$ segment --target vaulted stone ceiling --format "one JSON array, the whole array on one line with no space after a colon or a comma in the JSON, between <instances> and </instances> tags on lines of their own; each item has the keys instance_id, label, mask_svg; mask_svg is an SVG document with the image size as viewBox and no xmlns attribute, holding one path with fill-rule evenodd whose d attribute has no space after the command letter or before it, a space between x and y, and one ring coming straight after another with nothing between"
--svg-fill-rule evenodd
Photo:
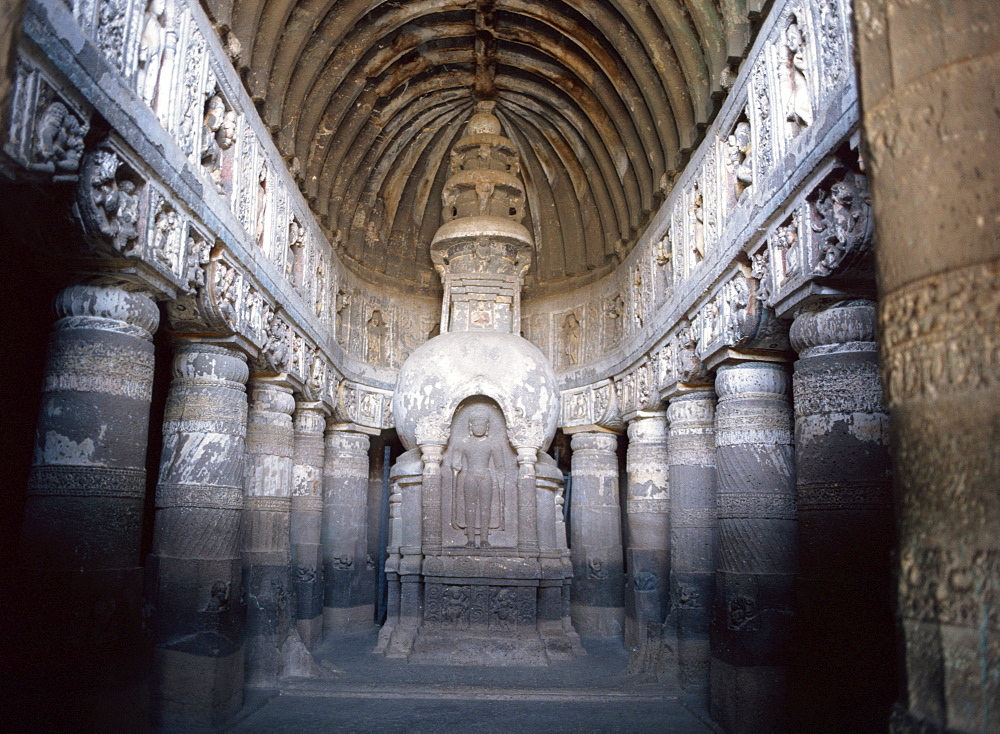
<instances>
[{"instance_id":1,"label":"vaulted stone ceiling","mask_svg":"<svg viewBox=\"0 0 1000 734\"><path fill-rule=\"evenodd\" d=\"M204 0L267 124L321 221L358 272L377 271L408 284L434 288L438 282L427 250L432 236L441 222L440 191L447 172L447 155L478 99L493 99L506 133L520 147L528 196L526 225L533 230L538 254L527 285L533 290L573 284L608 271L641 231L716 106L726 68L742 56L750 39L751 15L765 0L269 0Z\"/></svg>"}]
</instances>

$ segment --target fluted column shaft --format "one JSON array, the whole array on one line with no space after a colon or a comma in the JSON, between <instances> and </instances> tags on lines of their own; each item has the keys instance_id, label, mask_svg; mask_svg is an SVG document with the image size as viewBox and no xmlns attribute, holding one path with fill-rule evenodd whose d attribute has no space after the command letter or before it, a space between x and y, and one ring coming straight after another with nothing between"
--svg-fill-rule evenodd
<instances>
[{"instance_id":1,"label":"fluted column shaft","mask_svg":"<svg viewBox=\"0 0 1000 734\"><path fill-rule=\"evenodd\" d=\"M799 354L793 377L800 562L796 596L796 637L792 700L804 702L798 714L800 728L817 719L842 730L874 730L884 726L896 694L891 561L895 533L891 503L888 415L883 408L875 346L875 303L854 300L800 315L791 326L791 343Z\"/></svg>"},{"instance_id":2,"label":"fluted column shaft","mask_svg":"<svg viewBox=\"0 0 1000 734\"><path fill-rule=\"evenodd\" d=\"M311 649L319 642L322 635L323 588L322 579L322 548L323 474L325 447L324 434L326 423L324 408L320 403L298 402L294 416L293 475L290 534L294 591L296 604L295 617L299 633L305 645Z\"/></svg>"},{"instance_id":3,"label":"fluted column shaft","mask_svg":"<svg viewBox=\"0 0 1000 734\"><path fill-rule=\"evenodd\" d=\"M116 287L79 285L67 288L54 299L57 318L50 338L20 543L20 561L24 583L18 599L28 626L20 637L27 646L25 666L42 670L55 686L61 668L72 674L74 685L79 683L79 670L87 669L89 691L103 687L116 693L99 698L120 700L124 696L138 702L144 696L133 689L146 683L141 671L141 594L140 541L146 481L145 463L154 361L152 338L160 317L155 303L146 296ZM78 718L101 728L102 715L120 707L112 703L101 711L82 700ZM144 714L137 703L135 712L121 712L128 719L141 721Z\"/></svg>"},{"instance_id":4,"label":"fluted column shaft","mask_svg":"<svg viewBox=\"0 0 1000 734\"><path fill-rule=\"evenodd\" d=\"M289 631L294 611L294 600L289 598L290 522L293 464L293 433L292 414L295 404L291 389L268 378L254 378L251 382L246 441L247 457L247 481L244 507L242 556L243 562L243 587L247 591L246 684L251 685L273 685L280 673L280 649Z\"/></svg>"},{"instance_id":5,"label":"fluted column shaft","mask_svg":"<svg viewBox=\"0 0 1000 734\"><path fill-rule=\"evenodd\" d=\"M625 502L626 532L626 564L630 576L626 591L626 618L625 641L628 648L637 648L645 638L648 623L662 624L669 608L670 591L670 490L667 460L667 436L666 415L664 411L643 412L629 422L626 467L628 482Z\"/></svg>"},{"instance_id":6,"label":"fluted column shaft","mask_svg":"<svg viewBox=\"0 0 1000 734\"><path fill-rule=\"evenodd\" d=\"M571 512L571 554L574 576L571 599L571 616L574 627L581 636L607 638L622 637L624 625L624 582L617 449L617 435L600 432L580 432L572 435L571 444L572 505Z\"/></svg>"},{"instance_id":7,"label":"fluted column shaft","mask_svg":"<svg viewBox=\"0 0 1000 734\"><path fill-rule=\"evenodd\" d=\"M215 727L238 712L242 704L245 608L241 602L241 572L240 539L243 508L248 369L245 355L231 347L195 343L178 346L165 412L152 553L146 566L153 583L149 592L154 614L154 724L165 727L196 728Z\"/></svg>"},{"instance_id":8,"label":"fluted column shaft","mask_svg":"<svg viewBox=\"0 0 1000 734\"><path fill-rule=\"evenodd\" d=\"M783 366L759 361L720 366L715 385L719 398L716 415L716 462L718 473L717 511L718 515L719 548L711 639L712 656L710 702L712 717L730 732L752 732L780 730L786 727L786 687L794 577L797 567L794 452L788 376Z\"/></svg>"},{"instance_id":9,"label":"fluted column shaft","mask_svg":"<svg viewBox=\"0 0 1000 734\"><path fill-rule=\"evenodd\" d=\"M671 620L676 636L680 684L690 693L705 694L708 689L710 652L709 635L717 562L717 529L715 443L715 393L711 387L672 397L667 412L669 431L667 457L671 487Z\"/></svg>"},{"instance_id":10,"label":"fluted column shaft","mask_svg":"<svg viewBox=\"0 0 1000 734\"><path fill-rule=\"evenodd\" d=\"M324 503L322 537L325 593L323 614L325 634L367 629L373 625L374 599L363 597L362 575L365 568L367 549L366 525L369 463L368 457L369 439L367 435L355 431L335 429L327 432L323 487Z\"/></svg>"}]
</instances>

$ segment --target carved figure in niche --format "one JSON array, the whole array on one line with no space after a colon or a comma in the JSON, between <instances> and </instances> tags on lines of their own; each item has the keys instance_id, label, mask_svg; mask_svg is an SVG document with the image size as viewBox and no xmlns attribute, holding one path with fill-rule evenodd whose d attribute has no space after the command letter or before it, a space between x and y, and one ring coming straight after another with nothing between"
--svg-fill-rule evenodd
<instances>
[{"instance_id":1,"label":"carved figure in niche","mask_svg":"<svg viewBox=\"0 0 1000 734\"><path fill-rule=\"evenodd\" d=\"M755 294L756 300L769 306L769 302L771 297L771 278L769 264L769 251L765 248L751 256L752 265L751 272L751 277L757 281L757 286Z\"/></svg>"},{"instance_id":2,"label":"carved figure in niche","mask_svg":"<svg viewBox=\"0 0 1000 734\"><path fill-rule=\"evenodd\" d=\"M366 357L367 361L373 364L381 364L385 357L385 344L387 333L387 326L384 320L380 309L375 309L367 322L366 328L367 336L367 352Z\"/></svg>"},{"instance_id":3,"label":"carved figure in niche","mask_svg":"<svg viewBox=\"0 0 1000 734\"><path fill-rule=\"evenodd\" d=\"M230 583L222 580L217 580L212 586L210 599L204 611L211 613L219 613L228 608L230 593Z\"/></svg>"},{"instance_id":4,"label":"carved figure in niche","mask_svg":"<svg viewBox=\"0 0 1000 734\"><path fill-rule=\"evenodd\" d=\"M145 11L143 28L138 53L138 91L140 96L147 105L153 106L156 98L165 42L165 16L166 4L165 0L149 0Z\"/></svg>"},{"instance_id":5,"label":"carved figure in niche","mask_svg":"<svg viewBox=\"0 0 1000 734\"><path fill-rule=\"evenodd\" d=\"M490 410L485 406L478 406L468 413L468 435L459 438L450 444L442 464L450 470L453 488L452 511L452 525L458 529L464 530L467 538L466 547L479 548L489 547L489 531L500 527L503 511L506 480L505 459L500 442L490 435ZM499 516L494 518L493 505L495 495L499 500Z\"/></svg>"},{"instance_id":6,"label":"carved figure in niche","mask_svg":"<svg viewBox=\"0 0 1000 734\"><path fill-rule=\"evenodd\" d=\"M267 167L262 165L259 171L258 182L258 204L255 226L255 236L258 248L263 249L266 231L266 223L268 208L268 192Z\"/></svg>"},{"instance_id":7,"label":"carved figure in niche","mask_svg":"<svg viewBox=\"0 0 1000 734\"><path fill-rule=\"evenodd\" d=\"M776 273L782 278L786 278L797 271L796 254L798 250L796 246L799 240L798 231L798 215L796 211L788 224L778 227L775 231L770 242L770 247L773 251L776 258Z\"/></svg>"},{"instance_id":8,"label":"carved figure in niche","mask_svg":"<svg viewBox=\"0 0 1000 734\"><path fill-rule=\"evenodd\" d=\"M210 248L208 242L189 236L187 240L187 246L184 277L188 295L193 295L204 287L206 281L204 267L209 262Z\"/></svg>"},{"instance_id":9,"label":"carved figure in niche","mask_svg":"<svg viewBox=\"0 0 1000 734\"><path fill-rule=\"evenodd\" d=\"M203 166L215 185L218 192L224 194L226 189L222 179L222 157L223 151L228 150L234 144L236 133L236 111L228 110L221 95L215 94L207 100L203 126L203 145L201 153L201 162Z\"/></svg>"},{"instance_id":10,"label":"carved figure in niche","mask_svg":"<svg viewBox=\"0 0 1000 734\"><path fill-rule=\"evenodd\" d=\"M644 302L642 274L641 269L637 268L632 282L633 304L633 317L637 328L642 328L643 324L643 314L645 306Z\"/></svg>"},{"instance_id":11,"label":"carved figure in niche","mask_svg":"<svg viewBox=\"0 0 1000 734\"><path fill-rule=\"evenodd\" d=\"M611 345L617 344L622 339L622 321L625 311L624 301L620 293L617 293L610 303L605 308L605 314L608 319L608 332Z\"/></svg>"},{"instance_id":12,"label":"carved figure in niche","mask_svg":"<svg viewBox=\"0 0 1000 734\"><path fill-rule=\"evenodd\" d=\"M232 325L236 323L236 300L237 296L236 279L237 273L236 269L220 263L217 267L215 278L215 288L219 311L225 320Z\"/></svg>"},{"instance_id":13,"label":"carved figure in niche","mask_svg":"<svg viewBox=\"0 0 1000 734\"><path fill-rule=\"evenodd\" d=\"M305 245L305 228L294 218L289 224L288 245L288 251L285 264L285 277L297 290L301 287L303 250Z\"/></svg>"},{"instance_id":14,"label":"carved figure in niche","mask_svg":"<svg viewBox=\"0 0 1000 734\"><path fill-rule=\"evenodd\" d=\"M69 172L78 170L84 147L84 137L88 128L62 102L54 101L45 110L38 124L34 145L34 152L38 162L31 165L33 169L53 173L59 171Z\"/></svg>"},{"instance_id":15,"label":"carved figure in niche","mask_svg":"<svg viewBox=\"0 0 1000 734\"><path fill-rule=\"evenodd\" d=\"M175 236L180 226L180 221L178 213L170 207L165 207L157 215L154 226L153 251L154 256L167 267L172 269L179 258L179 238Z\"/></svg>"},{"instance_id":16,"label":"carved figure in niche","mask_svg":"<svg viewBox=\"0 0 1000 734\"><path fill-rule=\"evenodd\" d=\"M792 14L785 32L786 69L781 78L782 97L786 106L785 119L792 124L793 131L809 126L813 121L812 105L808 85L809 66L806 56L804 38L797 18Z\"/></svg>"},{"instance_id":17,"label":"carved figure in niche","mask_svg":"<svg viewBox=\"0 0 1000 734\"><path fill-rule=\"evenodd\" d=\"M577 365L579 358L579 351L581 335L581 325L574 312L570 312L564 319L562 324L563 340L563 353L566 358L569 365Z\"/></svg>"},{"instance_id":18,"label":"carved figure in niche","mask_svg":"<svg viewBox=\"0 0 1000 734\"><path fill-rule=\"evenodd\" d=\"M496 592L494 597L491 611L496 627L506 630L517 624L517 608L515 591L510 588L502 588Z\"/></svg>"},{"instance_id":19,"label":"carved figure in niche","mask_svg":"<svg viewBox=\"0 0 1000 734\"><path fill-rule=\"evenodd\" d=\"M734 187L737 200L753 181L752 161L750 157L751 139L751 131L749 122L742 120L735 127L733 132L729 137L727 143L729 155L729 161L735 180Z\"/></svg>"},{"instance_id":20,"label":"carved figure in niche","mask_svg":"<svg viewBox=\"0 0 1000 734\"><path fill-rule=\"evenodd\" d=\"M668 230L660 240L656 243L655 260L656 264L660 267L666 266L670 261L672 257L670 238L670 231Z\"/></svg>"},{"instance_id":21,"label":"carved figure in niche","mask_svg":"<svg viewBox=\"0 0 1000 734\"><path fill-rule=\"evenodd\" d=\"M588 559L588 579L597 580L602 580L607 578L607 572L604 568L602 559L595 557Z\"/></svg>"},{"instance_id":22,"label":"carved figure in niche","mask_svg":"<svg viewBox=\"0 0 1000 734\"><path fill-rule=\"evenodd\" d=\"M455 586L446 586L442 593L442 621L451 625L458 625L465 621L466 614L470 605L470 600L468 595L463 587Z\"/></svg>"},{"instance_id":23,"label":"carved figure in niche","mask_svg":"<svg viewBox=\"0 0 1000 734\"><path fill-rule=\"evenodd\" d=\"M692 250L694 258L694 264L700 263L704 259L705 253L704 214L703 197L696 182L694 189L690 210L692 233Z\"/></svg>"}]
</instances>

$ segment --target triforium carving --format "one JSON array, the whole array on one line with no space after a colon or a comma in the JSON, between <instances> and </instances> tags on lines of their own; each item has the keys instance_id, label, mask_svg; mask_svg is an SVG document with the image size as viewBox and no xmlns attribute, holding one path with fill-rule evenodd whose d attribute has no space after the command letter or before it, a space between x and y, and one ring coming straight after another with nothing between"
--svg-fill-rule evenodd
<instances>
[{"instance_id":1,"label":"triforium carving","mask_svg":"<svg viewBox=\"0 0 1000 734\"><path fill-rule=\"evenodd\" d=\"M78 187L77 206L86 231L99 240L111 245L122 254L130 254L139 242L140 200L142 181L112 147L100 146L86 157Z\"/></svg>"}]
</instances>

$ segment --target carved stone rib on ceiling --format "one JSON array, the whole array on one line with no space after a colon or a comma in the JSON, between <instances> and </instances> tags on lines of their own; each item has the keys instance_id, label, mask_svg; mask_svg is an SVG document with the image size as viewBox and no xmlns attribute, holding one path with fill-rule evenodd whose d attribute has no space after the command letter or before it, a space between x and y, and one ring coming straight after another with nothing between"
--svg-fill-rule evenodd
<instances>
[{"instance_id":1,"label":"carved stone rib on ceiling","mask_svg":"<svg viewBox=\"0 0 1000 734\"><path fill-rule=\"evenodd\" d=\"M440 224L439 197L450 129L478 97L492 97L509 136L521 147L534 203L526 222L539 236L539 268L530 275L529 290L608 272L633 243L662 199L663 175L680 168L712 113L721 77L735 45L745 51L749 27L744 0L624 1L568 0L543 4L526 0L414 0L403 4L356 0L203 0L222 32L239 39L238 67L282 153L300 164L300 185L332 236L339 230L343 252L359 272L391 270L400 283L436 284L427 254L428 236Z\"/></svg>"}]
</instances>

